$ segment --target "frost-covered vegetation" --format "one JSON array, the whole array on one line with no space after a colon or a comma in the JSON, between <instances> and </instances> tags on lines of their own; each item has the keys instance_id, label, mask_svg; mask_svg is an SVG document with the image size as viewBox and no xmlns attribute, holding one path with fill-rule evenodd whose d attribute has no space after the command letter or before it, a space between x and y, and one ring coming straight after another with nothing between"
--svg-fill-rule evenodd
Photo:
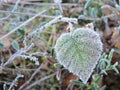
<instances>
[{"instance_id":1,"label":"frost-covered vegetation","mask_svg":"<svg viewBox=\"0 0 120 90\"><path fill-rule=\"evenodd\" d=\"M119 90L120 88L119 84L120 74L119 75L120 67L120 6L120 0L0 0L0 90Z\"/></svg>"}]
</instances>

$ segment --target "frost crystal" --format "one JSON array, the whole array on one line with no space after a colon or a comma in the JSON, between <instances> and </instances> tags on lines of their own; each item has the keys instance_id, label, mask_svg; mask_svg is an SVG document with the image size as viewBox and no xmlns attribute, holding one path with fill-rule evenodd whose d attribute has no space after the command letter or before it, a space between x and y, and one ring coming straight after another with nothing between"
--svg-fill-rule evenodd
<instances>
[{"instance_id":1,"label":"frost crystal","mask_svg":"<svg viewBox=\"0 0 120 90\"><path fill-rule=\"evenodd\" d=\"M66 33L62 34L58 39L55 46L56 57L59 63L62 65L71 72L79 77L83 82L84 83L86 84L96 65L101 55L102 51L102 42L101 42L99 34L93 30L86 28L79 28L73 31L74 32Z\"/></svg>"}]
</instances>

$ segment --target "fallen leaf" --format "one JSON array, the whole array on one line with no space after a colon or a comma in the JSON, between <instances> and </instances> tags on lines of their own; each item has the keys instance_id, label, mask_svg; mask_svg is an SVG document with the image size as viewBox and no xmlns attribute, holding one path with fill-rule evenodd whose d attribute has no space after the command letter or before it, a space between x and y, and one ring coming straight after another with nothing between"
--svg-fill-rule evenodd
<instances>
[{"instance_id":1,"label":"fallen leaf","mask_svg":"<svg viewBox=\"0 0 120 90\"><path fill-rule=\"evenodd\" d=\"M63 79L63 85L66 85L67 86L71 83L70 80L76 80L78 77L77 76L72 74L73 73L70 73L66 75Z\"/></svg>"},{"instance_id":2,"label":"fallen leaf","mask_svg":"<svg viewBox=\"0 0 120 90\"><path fill-rule=\"evenodd\" d=\"M120 49L120 29L118 28L114 28L113 31L113 33L111 37L111 40L115 48Z\"/></svg>"}]
</instances>

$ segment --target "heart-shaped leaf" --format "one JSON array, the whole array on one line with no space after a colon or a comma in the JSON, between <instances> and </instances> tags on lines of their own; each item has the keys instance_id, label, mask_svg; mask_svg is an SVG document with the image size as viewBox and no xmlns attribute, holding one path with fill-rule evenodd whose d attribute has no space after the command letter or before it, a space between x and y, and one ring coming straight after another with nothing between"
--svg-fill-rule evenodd
<instances>
[{"instance_id":1,"label":"heart-shaped leaf","mask_svg":"<svg viewBox=\"0 0 120 90\"><path fill-rule=\"evenodd\" d=\"M58 62L71 72L79 77L83 82L84 83L86 84L96 65L101 55L102 49L102 42L101 42L99 34L93 30L86 28L79 28L69 33L65 33L60 36L56 42L55 49L56 55L56 59L57 57Z\"/></svg>"}]
</instances>

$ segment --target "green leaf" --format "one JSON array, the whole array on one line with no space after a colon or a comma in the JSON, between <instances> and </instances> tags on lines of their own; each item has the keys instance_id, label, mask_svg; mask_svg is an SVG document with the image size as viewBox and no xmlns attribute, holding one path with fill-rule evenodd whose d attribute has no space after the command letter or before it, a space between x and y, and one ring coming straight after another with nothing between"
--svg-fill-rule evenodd
<instances>
[{"instance_id":1,"label":"green leaf","mask_svg":"<svg viewBox=\"0 0 120 90\"><path fill-rule=\"evenodd\" d=\"M92 77L95 83L98 84L102 78L103 77L97 74L94 74Z\"/></svg>"},{"instance_id":2,"label":"green leaf","mask_svg":"<svg viewBox=\"0 0 120 90\"><path fill-rule=\"evenodd\" d=\"M110 70L114 70L118 75L119 72L117 68L118 64L118 62L117 62L113 65L111 65L111 62L113 55L114 50L116 52L117 49L112 49L109 54L110 55L106 55L104 52L103 55L102 54L101 58L98 65L99 65L99 67L101 71L101 73L105 73L107 76L107 72L106 71Z\"/></svg>"},{"instance_id":3,"label":"green leaf","mask_svg":"<svg viewBox=\"0 0 120 90\"><path fill-rule=\"evenodd\" d=\"M119 54L120 54L120 50L118 49L114 49L115 52Z\"/></svg>"},{"instance_id":4,"label":"green leaf","mask_svg":"<svg viewBox=\"0 0 120 90\"><path fill-rule=\"evenodd\" d=\"M106 62L105 61L101 61L99 64L99 68L102 70L106 68Z\"/></svg>"},{"instance_id":5,"label":"green leaf","mask_svg":"<svg viewBox=\"0 0 120 90\"><path fill-rule=\"evenodd\" d=\"M83 86L86 85L81 82L76 80L71 80L69 81L75 85L80 86L81 89L79 90L83 90Z\"/></svg>"},{"instance_id":6,"label":"green leaf","mask_svg":"<svg viewBox=\"0 0 120 90\"><path fill-rule=\"evenodd\" d=\"M108 57L108 61L109 59L111 63L111 61L113 56L114 49L112 49L109 54Z\"/></svg>"},{"instance_id":7,"label":"green leaf","mask_svg":"<svg viewBox=\"0 0 120 90\"><path fill-rule=\"evenodd\" d=\"M97 15L97 10L96 12L95 8L90 8L90 16L92 17L96 17Z\"/></svg>"},{"instance_id":8,"label":"green leaf","mask_svg":"<svg viewBox=\"0 0 120 90\"><path fill-rule=\"evenodd\" d=\"M81 82L76 80L70 80L70 82L76 85L80 86Z\"/></svg>"},{"instance_id":9,"label":"green leaf","mask_svg":"<svg viewBox=\"0 0 120 90\"><path fill-rule=\"evenodd\" d=\"M26 34L25 33L24 29L18 29L18 32L22 35Z\"/></svg>"},{"instance_id":10,"label":"green leaf","mask_svg":"<svg viewBox=\"0 0 120 90\"><path fill-rule=\"evenodd\" d=\"M91 5L93 0L87 0L87 2L85 4L84 9L86 9Z\"/></svg>"},{"instance_id":11,"label":"green leaf","mask_svg":"<svg viewBox=\"0 0 120 90\"><path fill-rule=\"evenodd\" d=\"M60 68L62 66L58 63L55 63L54 66L56 68Z\"/></svg>"},{"instance_id":12,"label":"green leaf","mask_svg":"<svg viewBox=\"0 0 120 90\"><path fill-rule=\"evenodd\" d=\"M4 44L0 42L0 48L1 50L4 46Z\"/></svg>"},{"instance_id":13,"label":"green leaf","mask_svg":"<svg viewBox=\"0 0 120 90\"><path fill-rule=\"evenodd\" d=\"M59 10L55 10L56 13L56 17L57 16L61 15L61 11Z\"/></svg>"},{"instance_id":14,"label":"green leaf","mask_svg":"<svg viewBox=\"0 0 120 90\"><path fill-rule=\"evenodd\" d=\"M51 56L53 57L54 55L54 51L53 47L50 51Z\"/></svg>"},{"instance_id":15,"label":"green leaf","mask_svg":"<svg viewBox=\"0 0 120 90\"><path fill-rule=\"evenodd\" d=\"M15 39L12 43L12 47L16 50L19 50L20 48L18 43Z\"/></svg>"},{"instance_id":16,"label":"green leaf","mask_svg":"<svg viewBox=\"0 0 120 90\"><path fill-rule=\"evenodd\" d=\"M81 15L77 18L80 19L85 19L85 15Z\"/></svg>"},{"instance_id":17,"label":"green leaf","mask_svg":"<svg viewBox=\"0 0 120 90\"><path fill-rule=\"evenodd\" d=\"M3 90L8 90L8 88L6 84L3 85Z\"/></svg>"},{"instance_id":18,"label":"green leaf","mask_svg":"<svg viewBox=\"0 0 120 90\"><path fill-rule=\"evenodd\" d=\"M57 41L55 47L56 59L57 57L58 62L71 72L77 75L83 82L83 83L87 83L88 80L93 71L94 67L95 68L98 61L101 55L102 49L102 43L100 39L99 34L97 33L93 30L86 28L79 28L75 30L73 30L73 31L69 33L65 33L60 36Z\"/></svg>"},{"instance_id":19,"label":"green leaf","mask_svg":"<svg viewBox=\"0 0 120 90\"><path fill-rule=\"evenodd\" d=\"M91 84L88 84L87 89L90 90L102 90L106 87L104 86L105 87L100 87L99 84L101 80L103 77L103 76L97 74L93 74L95 75L92 75L93 81Z\"/></svg>"},{"instance_id":20,"label":"green leaf","mask_svg":"<svg viewBox=\"0 0 120 90\"><path fill-rule=\"evenodd\" d=\"M119 72L117 68L118 64L118 62L117 62L113 65L113 69L118 75L119 73Z\"/></svg>"}]
</instances>

